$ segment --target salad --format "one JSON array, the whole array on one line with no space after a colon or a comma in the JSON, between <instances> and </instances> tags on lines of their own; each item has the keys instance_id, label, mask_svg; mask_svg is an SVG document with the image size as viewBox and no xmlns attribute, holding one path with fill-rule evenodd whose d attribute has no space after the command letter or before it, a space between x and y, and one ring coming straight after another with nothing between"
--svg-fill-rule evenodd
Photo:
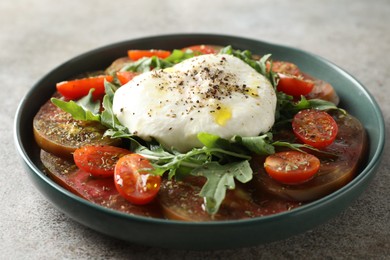
<instances>
[{"instance_id":1,"label":"salad","mask_svg":"<svg viewBox=\"0 0 390 260\"><path fill-rule=\"evenodd\" d=\"M50 177L72 192L90 201L112 209L138 215L194 221L237 219L263 216L289 210L332 193L352 180L365 156L367 142L364 129L358 120L337 106L339 101L337 94L331 85L304 73L294 63L272 60L271 54L260 55L226 46L196 45L173 50L129 50L126 57L119 58L103 71L91 72L80 72L80 76L57 84L55 93L34 117L34 136L41 150L42 166Z\"/></svg>"}]
</instances>

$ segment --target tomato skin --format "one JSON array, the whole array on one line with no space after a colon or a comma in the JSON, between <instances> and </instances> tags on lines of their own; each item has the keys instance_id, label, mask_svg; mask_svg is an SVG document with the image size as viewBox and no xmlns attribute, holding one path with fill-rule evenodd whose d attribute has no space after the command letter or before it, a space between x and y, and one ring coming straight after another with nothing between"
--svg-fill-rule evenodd
<instances>
[{"instance_id":1,"label":"tomato skin","mask_svg":"<svg viewBox=\"0 0 390 260\"><path fill-rule=\"evenodd\" d=\"M72 118L71 114L64 111L48 100L40 109L33 119L33 131L35 140L40 148L61 157L67 158L71 160L73 159L73 152L78 148L87 145L109 145L116 146L120 145L121 141L120 139L113 139L103 134L108 129L98 122L76 120ZM56 93L52 96L60 99L60 94Z\"/></svg>"},{"instance_id":2,"label":"tomato skin","mask_svg":"<svg viewBox=\"0 0 390 260\"><path fill-rule=\"evenodd\" d=\"M313 78L312 77L308 75L304 75L304 77L310 79L314 82L314 86L312 91L307 95L306 96L307 99L320 99L332 102L336 105L338 105L340 100L339 97L336 92L332 85L325 81Z\"/></svg>"},{"instance_id":3,"label":"tomato skin","mask_svg":"<svg viewBox=\"0 0 390 260\"><path fill-rule=\"evenodd\" d=\"M163 179L158 197L158 200L162 208L165 218L174 220L198 222L203 221L230 220L244 219L264 216L281 212L297 207L299 203L273 197L260 191L256 191L248 190L239 184L232 190L227 190L226 195L217 213L213 215L208 214L204 209L204 199L198 195L206 180L204 177L196 177L190 176L178 181L173 179L171 180Z\"/></svg>"},{"instance_id":4,"label":"tomato skin","mask_svg":"<svg viewBox=\"0 0 390 260\"><path fill-rule=\"evenodd\" d=\"M320 149L324 148L333 143L336 138L338 131L338 127L336 122L327 112L311 109L302 110L295 115L292 122L292 128L295 135L298 139L304 143L312 146L316 148Z\"/></svg>"},{"instance_id":5,"label":"tomato skin","mask_svg":"<svg viewBox=\"0 0 390 260\"><path fill-rule=\"evenodd\" d=\"M277 90L283 92L288 95L295 96L293 97L298 97L302 95L306 95L310 93L313 90L314 86L314 82L301 78L302 77L291 76L284 74L279 73L278 76L279 76L279 80L277 86Z\"/></svg>"},{"instance_id":6,"label":"tomato skin","mask_svg":"<svg viewBox=\"0 0 390 260\"><path fill-rule=\"evenodd\" d=\"M116 74L117 78L121 84L122 85L123 85L132 80L135 76L139 75L139 73L138 72L124 71L117 71Z\"/></svg>"},{"instance_id":7,"label":"tomato skin","mask_svg":"<svg viewBox=\"0 0 390 260\"><path fill-rule=\"evenodd\" d=\"M265 159L264 166L266 171L270 177L281 183L293 185L302 183L308 181L313 178L318 171L320 167L320 160L315 156L310 154L297 151L282 151L269 156Z\"/></svg>"},{"instance_id":8,"label":"tomato skin","mask_svg":"<svg viewBox=\"0 0 390 260\"><path fill-rule=\"evenodd\" d=\"M272 64L272 71L278 73L297 77L302 75L302 73L296 64L288 62L282 61L273 61ZM270 63L267 63L267 67L269 68L270 67Z\"/></svg>"},{"instance_id":9,"label":"tomato skin","mask_svg":"<svg viewBox=\"0 0 390 260\"><path fill-rule=\"evenodd\" d=\"M216 54L218 52L216 47L209 45L192 45L194 46L189 46L182 49L184 51L188 50L192 50L194 52L202 54Z\"/></svg>"},{"instance_id":10,"label":"tomato skin","mask_svg":"<svg viewBox=\"0 0 390 260\"><path fill-rule=\"evenodd\" d=\"M95 177L113 177L114 173L115 166L118 160L123 156L130 153L129 150L113 146L102 146L91 145L87 146L84 146L80 148L76 149L73 155L75 164L81 169L88 172Z\"/></svg>"},{"instance_id":11,"label":"tomato skin","mask_svg":"<svg viewBox=\"0 0 390 260\"><path fill-rule=\"evenodd\" d=\"M130 154L122 157L117 163L115 168L114 177L114 181L116 188L121 195L127 200L132 203L138 205L142 205L150 203L157 195L158 191L160 190L161 180L160 176L151 174L146 171L140 171L143 169L152 169L152 166L148 160L142 156L138 154Z\"/></svg>"},{"instance_id":12,"label":"tomato skin","mask_svg":"<svg viewBox=\"0 0 390 260\"><path fill-rule=\"evenodd\" d=\"M105 92L104 83L105 79L109 82L113 82L113 77L108 75L102 75L100 76L92 77L73 80L60 82L56 84L57 91L63 96L68 99L75 100L87 95L92 88L94 89L93 96L96 100L97 99L103 96Z\"/></svg>"},{"instance_id":13,"label":"tomato skin","mask_svg":"<svg viewBox=\"0 0 390 260\"><path fill-rule=\"evenodd\" d=\"M171 52L166 50L161 50L151 49L149 50L128 50L128 56L131 60L136 61L142 58L147 57L151 57L155 56L162 59L166 58L171 55Z\"/></svg>"}]
</instances>

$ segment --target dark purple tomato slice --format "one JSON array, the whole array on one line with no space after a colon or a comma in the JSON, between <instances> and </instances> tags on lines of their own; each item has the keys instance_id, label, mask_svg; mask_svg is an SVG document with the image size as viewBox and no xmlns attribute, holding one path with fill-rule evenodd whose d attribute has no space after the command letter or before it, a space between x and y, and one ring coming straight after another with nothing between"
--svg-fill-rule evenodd
<instances>
[{"instance_id":1,"label":"dark purple tomato slice","mask_svg":"<svg viewBox=\"0 0 390 260\"><path fill-rule=\"evenodd\" d=\"M322 150L330 154L318 153L314 153L321 161L320 167L314 178L304 183L297 185L291 185L283 184L272 179L265 171L261 160L254 160L251 165L260 173L254 175L254 181L256 188L267 192L281 198L298 201L311 201L325 196L339 189L348 183L354 178L365 159L367 150L367 139L365 131L362 125L357 119L350 115L336 112L333 116L337 123L338 127L338 134L334 142Z\"/></svg>"},{"instance_id":2,"label":"dark purple tomato slice","mask_svg":"<svg viewBox=\"0 0 390 260\"><path fill-rule=\"evenodd\" d=\"M98 122L93 122L74 120L70 114L65 112L56 106L49 100L44 104L36 115L33 120L33 130L35 139L38 145L44 150L59 156L61 157L72 158L72 153L78 148L85 145L117 145L120 140L102 136L107 129Z\"/></svg>"}]
</instances>

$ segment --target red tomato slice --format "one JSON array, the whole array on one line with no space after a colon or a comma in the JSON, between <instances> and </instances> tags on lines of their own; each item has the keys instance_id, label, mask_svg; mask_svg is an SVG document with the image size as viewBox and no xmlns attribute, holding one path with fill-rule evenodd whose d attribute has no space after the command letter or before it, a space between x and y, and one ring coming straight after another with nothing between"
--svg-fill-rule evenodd
<instances>
[{"instance_id":1,"label":"red tomato slice","mask_svg":"<svg viewBox=\"0 0 390 260\"><path fill-rule=\"evenodd\" d=\"M284 74L279 73L279 81L277 86L277 90L285 93L285 94L297 97L308 94L312 91L314 86L314 82L301 78L302 77L291 76Z\"/></svg>"},{"instance_id":2,"label":"red tomato slice","mask_svg":"<svg viewBox=\"0 0 390 260\"><path fill-rule=\"evenodd\" d=\"M59 93L60 93L66 98L74 100L82 97L87 95L92 88L96 90L93 93L93 97L96 99L104 95L105 92L104 83L105 80L112 82L114 77L107 75L101 75L103 76L92 77L79 79L68 81L64 81L56 84L56 87Z\"/></svg>"},{"instance_id":3,"label":"red tomato slice","mask_svg":"<svg viewBox=\"0 0 390 260\"><path fill-rule=\"evenodd\" d=\"M155 56L162 59L166 58L171 55L171 52L166 50L158 50L152 49L150 50L128 50L128 56L131 60L135 61L140 59L144 57L151 57Z\"/></svg>"},{"instance_id":4,"label":"red tomato slice","mask_svg":"<svg viewBox=\"0 0 390 260\"><path fill-rule=\"evenodd\" d=\"M118 71L116 74L116 75L118 79L121 84L122 85L123 85L132 80L135 76L139 75L139 73L138 72L124 71Z\"/></svg>"},{"instance_id":5,"label":"red tomato slice","mask_svg":"<svg viewBox=\"0 0 390 260\"><path fill-rule=\"evenodd\" d=\"M202 54L213 54L217 53L217 49L214 47L210 45L194 45L192 46L186 47L181 50L185 51L188 50L192 50L194 52Z\"/></svg>"},{"instance_id":6,"label":"red tomato slice","mask_svg":"<svg viewBox=\"0 0 390 260\"><path fill-rule=\"evenodd\" d=\"M152 169L152 166L148 160L142 156L138 154L130 154L122 157L117 163L115 169L114 178L114 182L116 187L118 191L125 199L134 204L141 205L146 204L150 202L156 197L161 185L161 177L157 175L153 175L144 169Z\"/></svg>"},{"instance_id":7,"label":"red tomato slice","mask_svg":"<svg viewBox=\"0 0 390 260\"><path fill-rule=\"evenodd\" d=\"M123 156L130 153L130 151L125 149L113 146L84 146L75 150L73 156L76 165L81 169L88 172L92 175L96 177L109 177L114 175L115 166L118 160Z\"/></svg>"},{"instance_id":8,"label":"red tomato slice","mask_svg":"<svg viewBox=\"0 0 390 260\"><path fill-rule=\"evenodd\" d=\"M313 178L318 171L320 166L320 160L313 155L301 152L295 151L285 151L276 153L267 157L264 164L265 169L269 176L279 182L285 184L290 184L290 185L303 183Z\"/></svg>"},{"instance_id":9,"label":"red tomato slice","mask_svg":"<svg viewBox=\"0 0 390 260\"><path fill-rule=\"evenodd\" d=\"M312 146L319 149L323 148L333 143L336 138L338 131L338 127L336 122L327 112L311 109L302 110L295 115L293 119L292 124L293 131L295 135L298 139L304 143Z\"/></svg>"}]
</instances>

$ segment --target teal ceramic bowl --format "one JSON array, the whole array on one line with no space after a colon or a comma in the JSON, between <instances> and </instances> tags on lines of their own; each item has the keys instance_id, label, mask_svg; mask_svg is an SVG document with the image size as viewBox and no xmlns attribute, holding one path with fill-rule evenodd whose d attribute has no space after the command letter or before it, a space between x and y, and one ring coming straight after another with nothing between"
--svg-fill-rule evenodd
<instances>
[{"instance_id":1,"label":"teal ceramic bowl","mask_svg":"<svg viewBox=\"0 0 390 260\"><path fill-rule=\"evenodd\" d=\"M223 35L195 34L179 34L150 37L120 42L85 53L66 62L50 72L34 85L22 100L18 108L15 121L15 140L18 151L27 170L27 174L34 184L47 199L61 211L76 221L103 234L134 243L167 248L204 250L202 249L218 249L244 247L256 245L286 238L306 231L325 222L342 211L364 191L378 168L383 150L385 138L385 129L382 114L376 102L366 89L353 77L339 67L320 57L297 49L271 44L255 40ZM356 178L347 185L328 196L288 212L259 218L245 220L197 223L193 222L182 222L128 215L93 204L63 189L44 174L40 168L39 150L33 138L32 121L39 108L48 100L55 90L55 84L85 71L91 71L106 68L114 59L126 55L127 49L149 49L153 48L168 49L178 48L197 44L230 45L238 49L247 49L255 53L264 54L271 53L273 58L294 62L306 72L331 83L337 91L341 99L341 106L359 119L364 125L369 136L368 159Z\"/></svg>"}]
</instances>

